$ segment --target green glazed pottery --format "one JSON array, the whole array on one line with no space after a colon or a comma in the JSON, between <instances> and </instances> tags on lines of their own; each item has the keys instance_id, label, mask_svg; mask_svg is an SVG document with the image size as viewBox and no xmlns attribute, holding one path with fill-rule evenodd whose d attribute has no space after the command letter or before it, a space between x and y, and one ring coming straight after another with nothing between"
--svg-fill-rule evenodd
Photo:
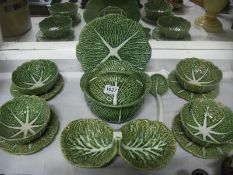
<instances>
[{"instance_id":1,"label":"green glazed pottery","mask_svg":"<svg viewBox=\"0 0 233 175\"><path fill-rule=\"evenodd\" d=\"M11 154L18 155L27 155L35 153L39 151L49 145L54 139L57 133L59 126L59 122L57 118L54 113L54 112L51 111L51 113L50 120L46 129L42 135L38 138L34 140L29 143L23 144L14 144L10 143L3 139L0 139L0 148L7 152Z\"/></svg>"},{"instance_id":2,"label":"green glazed pottery","mask_svg":"<svg viewBox=\"0 0 233 175\"><path fill-rule=\"evenodd\" d=\"M99 12L99 17L101 17L105 16L109 14L117 14L127 17L127 14L123 9L116 6L108 6L106 7L102 10Z\"/></svg>"},{"instance_id":3,"label":"green glazed pottery","mask_svg":"<svg viewBox=\"0 0 233 175\"><path fill-rule=\"evenodd\" d=\"M98 18L94 20L89 23L82 29L77 47L76 52L77 57L81 64L83 69L85 72L90 71L96 68L100 64L102 64L108 60L128 61L136 70L144 70L151 56L151 48L148 42L148 39L145 32L143 27L137 22L127 18L121 15L115 14L111 14L106 16Z\"/></svg>"},{"instance_id":4,"label":"green glazed pottery","mask_svg":"<svg viewBox=\"0 0 233 175\"><path fill-rule=\"evenodd\" d=\"M168 77L169 85L170 88L175 95L188 101L197 98L209 98L213 99L217 97L219 94L219 86L215 89L209 92L203 93L197 93L189 91L183 88L178 81L176 77L176 72L175 70L171 72Z\"/></svg>"},{"instance_id":5,"label":"green glazed pottery","mask_svg":"<svg viewBox=\"0 0 233 175\"><path fill-rule=\"evenodd\" d=\"M40 29L47 38L52 38L50 39L57 38L63 38L69 34L71 34L70 33L72 29L72 19L70 17L66 16L51 16L44 19L39 23L39 27Z\"/></svg>"},{"instance_id":6,"label":"green glazed pottery","mask_svg":"<svg viewBox=\"0 0 233 175\"><path fill-rule=\"evenodd\" d=\"M52 89L45 93L40 95L36 95L39 96L41 98L46 99L44 100L49 100L56 96L62 89L64 85L64 81L61 74L59 74L55 84ZM13 97L18 97L23 95L27 95L25 94L19 89L17 87L14 83L12 83L10 88L10 92Z\"/></svg>"},{"instance_id":7,"label":"green glazed pottery","mask_svg":"<svg viewBox=\"0 0 233 175\"><path fill-rule=\"evenodd\" d=\"M151 85L152 83L150 93L154 96L156 97L157 95L161 95L161 96L165 94L167 92L168 88L168 82L167 80L163 75L159 74L155 74L151 75Z\"/></svg>"},{"instance_id":8,"label":"green glazed pottery","mask_svg":"<svg viewBox=\"0 0 233 175\"><path fill-rule=\"evenodd\" d=\"M59 72L58 74L58 69L55 63L49 60L44 60L40 59L42 60L33 60L25 63L18 67L12 74L12 81L13 83L17 88L19 90L24 94L33 95L38 95L43 94L47 92L53 88L58 78Z\"/></svg>"},{"instance_id":9,"label":"green glazed pottery","mask_svg":"<svg viewBox=\"0 0 233 175\"><path fill-rule=\"evenodd\" d=\"M86 23L88 23L96 18L100 16L102 16L103 12L107 10L109 14L111 13L115 14L116 12L116 7L118 8L117 13L122 15L127 16L127 18L137 21L139 21L141 16L140 14L140 10L137 1L133 0L89 0L86 6L86 9L83 14L84 19ZM109 6L114 7L115 10L111 9L113 8L108 8ZM120 8L123 11L119 11Z\"/></svg>"},{"instance_id":10,"label":"green glazed pottery","mask_svg":"<svg viewBox=\"0 0 233 175\"><path fill-rule=\"evenodd\" d=\"M162 123L157 121L143 120L135 120L130 122L123 126L120 130L122 134L122 138L120 142L119 155L131 165L138 169L145 170L158 169L166 166L173 156L174 156L176 148L176 142L171 131Z\"/></svg>"},{"instance_id":11,"label":"green glazed pottery","mask_svg":"<svg viewBox=\"0 0 233 175\"><path fill-rule=\"evenodd\" d=\"M118 123L124 122L132 118L139 109L142 104L144 100L145 95L150 91L151 84L150 77L146 74L140 71L129 71L133 69L127 62L118 62L115 66L114 62L118 61L109 61L113 63L109 63L103 64L100 66L98 66L96 70L86 73L82 76L80 84L81 88L85 95L88 105L93 112L99 117L109 122Z\"/></svg>"},{"instance_id":12,"label":"green glazed pottery","mask_svg":"<svg viewBox=\"0 0 233 175\"><path fill-rule=\"evenodd\" d=\"M184 129L183 131L182 123L180 117L180 115L178 115L174 118L173 123L172 130L176 140L183 149L190 153L194 156L205 159L215 159L220 158L224 156L233 150L233 143L231 140L230 142L226 144L213 146L207 147L201 145L196 143L186 136Z\"/></svg>"},{"instance_id":13,"label":"green glazed pottery","mask_svg":"<svg viewBox=\"0 0 233 175\"><path fill-rule=\"evenodd\" d=\"M197 143L203 146L213 146L217 145L226 144L230 142L233 138L233 130L232 132L233 124L233 114L231 110L227 107L222 104L215 101L211 99L201 99L197 98L188 102L182 109L180 114L182 125L186 135L192 140Z\"/></svg>"},{"instance_id":14,"label":"green glazed pottery","mask_svg":"<svg viewBox=\"0 0 233 175\"><path fill-rule=\"evenodd\" d=\"M185 38L188 34L191 27L191 26L190 22L183 18L171 15L169 16L165 16L159 17L158 22L157 20L157 25L159 30L165 37L173 39L181 39Z\"/></svg>"},{"instance_id":15,"label":"green glazed pottery","mask_svg":"<svg viewBox=\"0 0 233 175\"><path fill-rule=\"evenodd\" d=\"M167 92L169 87L167 79L162 75L160 74L154 74L152 75L151 76L151 86L150 93L155 97L156 97L158 105L159 111L159 115L158 117L160 122L163 122L164 118L163 105L161 97L163 95Z\"/></svg>"},{"instance_id":16,"label":"green glazed pottery","mask_svg":"<svg viewBox=\"0 0 233 175\"><path fill-rule=\"evenodd\" d=\"M216 66L211 62L203 59L195 58L187 58L182 60L177 64L176 69L176 77L178 81L183 88L192 92L201 93L212 91L218 87L220 82L222 78L222 71Z\"/></svg>"},{"instance_id":17,"label":"green glazed pottery","mask_svg":"<svg viewBox=\"0 0 233 175\"><path fill-rule=\"evenodd\" d=\"M88 168L94 168L101 167L107 164L113 159L117 152L117 142L113 138L113 129L103 121L96 119L81 119L72 122L64 129L61 135L61 145L62 151L66 159L72 164L79 167Z\"/></svg>"},{"instance_id":18,"label":"green glazed pottery","mask_svg":"<svg viewBox=\"0 0 233 175\"><path fill-rule=\"evenodd\" d=\"M72 30L65 36L61 38L48 38L43 32L39 30L36 34L36 41L39 42L52 42L67 41L72 41L75 37L74 30Z\"/></svg>"},{"instance_id":19,"label":"green glazed pottery","mask_svg":"<svg viewBox=\"0 0 233 175\"><path fill-rule=\"evenodd\" d=\"M23 144L28 143L34 140L42 135L46 128L49 122L50 118L50 110L49 106L45 100L40 98L36 96L21 96L9 101L2 106L0 110L0 138L10 143Z\"/></svg>"},{"instance_id":20,"label":"green glazed pottery","mask_svg":"<svg viewBox=\"0 0 233 175\"><path fill-rule=\"evenodd\" d=\"M128 123L118 130L114 130L106 123L100 120L94 119L81 119L72 122L62 131L60 145L65 158L72 164L79 167L92 168L96 168L105 166L110 163L117 154L123 159L135 168L142 170L158 169L166 165L173 156L176 149L176 144L172 132L161 122L145 120L136 120Z\"/></svg>"},{"instance_id":21,"label":"green glazed pottery","mask_svg":"<svg viewBox=\"0 0 233 175\"><path fill-rule=\"evenodd\" d=\"M172 5L167 2L168 1L161 0L157 0L155 1L151 1L144 4L144 10L146 14L146 16L148 19L152 19L156 21L159 17L164 16L171 15L172 9Z\"/></svg>"},{"instance_id":22,"label":"green glazed pottery","mask_svg":"<svg viewBox=\"0 0 233 175\"><path fill-rule=\"evenodd\" d=\"M169 38L164 35L159 29L160 28L156 27L152 30L152 38L158 41L165 41L176 40L189 41L191 40L191 36L190 33L187 33L183 38L175 39Z\"/></svg>"},{"instance_id":23,"label":"green glazed pottery","mask_svg":"<svg viewBox=\"0 0 233 175\"><path fill-rule=\"evenodd\" d=\"M67 16L71 18L72 19L73 23L77 22L78 19L80 23L80 14L78 12L78 5L74 3L64 2L66 3L57 3L53 4L49 7L49 11L52 16L60 15L63 16Z\"/></svg>"}]
</instances>

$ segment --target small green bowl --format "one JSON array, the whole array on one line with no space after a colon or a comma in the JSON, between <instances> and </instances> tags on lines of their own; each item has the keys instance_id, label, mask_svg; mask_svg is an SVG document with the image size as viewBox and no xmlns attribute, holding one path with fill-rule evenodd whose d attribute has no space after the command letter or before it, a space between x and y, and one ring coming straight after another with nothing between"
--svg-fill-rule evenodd
<instances>
[{"instance_id":1,"label":"small green bowl","mask_svg":"<svg viewBox=\"0 0 233 175\"><path fill-rule=\"evenodd\" d=\"M50 119L50 108L45 100L36 96L30 96L24 95L26 96L17 97L7 102L1 107L0 112L0 137L10 143L25 144L30 142L40 137L46 129Z\"/></svg>"},{"instance_id":2,"label":"small green bowl","mask_svg":"<svg viewBox=\"0 0 233 175\"><path fill-rule=\"evenodd\" d=\"M71 18L72 18L73 21L76 21L77 19L78 5L74 3L64 2L66 3L57 3L53 4L49 7L49 11L52 16L60 15L63 16L67 16Z\"/></svg>"},{"instance_id":3,"label":"small green bowl","mask_svg":"<svg viewBox=\"0 0 233 175\"><path fill-rule=\"evenodd\" d=\"M12 80L13 84L17 87L17 89L21 91L22 93L30 95L38 95L46 93L54 87L58 78L59 72L58 74L58 69L55 63L49 60L44 60L40 59L42 60L33 60L25 63L18 67L12 74Z\"/></svg>"},{"instance_id":4,"label":"small green bowl","mask_svg":"<svg viewBox=\"0 0 233 175\"><path fill-rule=\"evenodd\" d=\"M212 146L216 146L228 143L233 140L233 114L230 108L227 107L222 104L211 99L207 99L197 98L186 103L180 113L182 126L184 130L186 135L194 142L206 147Z\"/></svg>"},{"instance_id":5,"label":"small green bowl","mask_svg":"<svg viewBox=\"0 0 233 175\"><path fill-rule=\"evenodd\" d=\"M222 71L216 66L211 62L203 59L195 58L187 58L182 60L177 64L176 69L176 77L179 83L183 88L192 92L201 93L209 92L217 88L222 78Z\"/></svg>"},{"instance_id":6,"label":"small green bowl","mask_svg":"<svg viewBox=\"0 0 233 175\"><path fill-rule=\"evenodd\" d=\"M125 61L115 65L111 64L114 67L105 69L106 63L97 69L93 71L85 73L81 79L81 88L85 95L88 105L93 112L100 118L109 122L116 123L121 123L130 120L135 114L138 111L144 100L145 95L150 91L151 83L150 77L146 74L140 71L139 72L129 71L131 69L124 69L127 71L121 71L120 69L125 66Z\"/></svg>"},{"instance_id":7,"label":"small green bowl","mask_svg":"<svg viewBox=\"0 0 233 175\"><path fill-rule=\"evenodd\" d=\"M186 37L191 27L191 26L190 22L183 18L171 15L169 16L163 16L158 19L157 23L159 31L166 37L168 38L175 39L182 39Z\"/></svg>"},{"instance_id":8,"label":"small green bowl","mask_svg":"<svg viewBox=\"0 0 233 175\"><path fill-rule=\"evenodd\" d=\"M151 2L153 1L145 3L144 8L144 12L145 10L146 16L147 18L157 20L159 17L164 16L171 15L172 11L172 8L173 10L171 3L170 5L167 1L161 0L157 0L159 1Z\"/></svg>"},{"instance_id":9,"label":"small green bowl","mask_svg":"<svg viewBox=\"0 0 233 175\"><path fill-rule=\"evenodd\" d=\"M70 17L64 16L51 16L46 18L39 23L39 27L40 29L46 37L51 38L56 38L54 39L66 37L68 35L72 32L72 19Z\"/></svg>"}]
</instances>

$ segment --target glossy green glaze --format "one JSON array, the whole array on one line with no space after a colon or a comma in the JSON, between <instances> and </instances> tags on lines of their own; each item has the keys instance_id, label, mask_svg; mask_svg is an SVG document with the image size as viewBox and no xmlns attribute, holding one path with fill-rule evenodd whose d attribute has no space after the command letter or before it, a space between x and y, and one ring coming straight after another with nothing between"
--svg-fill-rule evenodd
<instances>
[{"instance_id":1,"label":"glossy green glaze","mask_svg":"<svg viewBox=\"0 0 233 175\"><path fill-rule=\"evenodd\" d=\"M169 85L170 88L175 95L188 101L197 98L212 98L210 99L216 98L219 94L219 86L215 89L209 92L205 93L197 93L189 91L183 88L178 81L176 77L176 71L172 71L169 75L168 77Z\"/></svg>"},{"instance_id":2,"label":"glossy green glaze","mask_svg":"<svg viewBox=\"0 0 233 175\"><path fill-rule=\"evenodd\" d=\"M174 40L185 41L189 41L191 40L191 36L190 33L187 33L184 37L177 39L173 38L169 38L164 35L158 28L159 27L155 27L152 31L152 35L153 39L155 39L159 41L167 41Z\"/></svg>"},{"instance_id":3,"label":"glossy green glaze","mask_svg":"<svg viewBox=\"0 0 233 175\"><path fill-rule=\"evenodd\" d=\"M148 39L145 32L143 27L137 22L129 19L121 15L112 14L102 17L98 18L94 20L89 23L82 29L77 47L76 52L77 57L81 64L83 69L85 72L90 71L94 69L99 65L104 63L109 60L128 61L135 69L140 70L144 70L151 56L151 48L148 42Z\"/></svg>"},{"instance_id":4,"label":"glossy green glaze","mask_svg":"<svg viewBox=\"0 0 233 175\"><path fill-rule=\"evenodd\" d=\"M185 19L181 17L177 17L172 15L168 16L163 16L158 19L157 24L159 30L165 37L173 39L182 39L186 37L189 32L189 31L191 27L191 23Z\"/></svg>"},{"instance_id":5,"label":"glossy green glaze","mask_svg":"<svg viewBox=\"0 0 233 175\"><path fill-rule=\"evenodd\" d=\"M49 100L53 98L62 90L64 85L64 81L61 74L60 75L59 73L58 78L55 84L52 89L45 93L40 95L36 95L39 96L41 98L46 99L44 100ZM18 89L17 86L12 83L10 89L11 95L14 97L18 97L23 95L27 95L25 94Z\"/></svg>"},{"instance_id":6,"label":"glossy green glaze","mask_svg":"<svg viewBox=\"0 0 233 175\"><path fill-rule=\"evenodd\" d=\"M62 151L65 158L72 164L79 167L88 168L96 168L104 166L108 163L114 158L117 153L117 143L113 137L113 129L103 121L96 119L81 119L79 120L73 121L66 126L61 135L61 143L60 141Z\"/></svg>"},{"instance_id":7,"label":"glossy green glaze","mask_svg":"<svg viewBox=\"0 0 233 175\"><path fill-rule=\"evenodd\" d=\"M194 142L188 137L186 136L184 131L182 125L180 118L180 115L178 115L174 118L173 123L172 130L176 140L183 149L190 153L194 156L205 159L217 159L222 157L229 153L229 152L233 150L233 143L231 142L230 142L227 144L220 145L212 147L205 147L198 144Z\"/></svg>"},{"instance_id":8,"label":"glossy green glaze","mask_svg":"<svg viewBox=\"0 0 233 175\"><path fill-rule=\"evenodd\" d=\"M222 78L222 71L216 66L211 62L203 59L195 58L188 58L181 60L176 66L176 77L178 81L183 88L192 92L200 93L209 92L217 88Z\"/></svg>"},{"instance_id":9,"label":"glossy green glaze","mask_svg":"<svg viewBox=\"0 0 233 175\"><path fill-rule=\"evenodd\" d=\"M80 85L85 95L88 105L93 112L99 117L109 122L118 123L124 122L132 118L138 110L143 102L145 96L149 91L151 86L151 82L150 77L146 74L142 72L133 71L133 68L126 62L109 61L103 64L93 71L85 73L81 79Z\"/></svg>"},{"instance_id":10,"label":"glossy green glaze","mask_svg":"<svg viewBox=\"0 0 233 175\"><path fill-rule=\"evenodd\" d=\"M176 142L174 137L172 133L163 123L155 121L145 120L135 120L130 122L123 126L120 130L122 133L122 138L120 142L119 153L121 157L134 167L138 169L144 170L157 169L161 168L167 165L174 155L176 150Z\"/></svg>"},{"instance_id":11,"label":"glossy green glaze","mask_svg":"<svg viewBox=\"0 0 233 175\"><path fill-rule=\"evenodd\" d=\"M70 17L66 16L51 16L44 19L39 23L39 27L40 29L47 38L55 38L55 39L59 38L63 38L71 32L72 28L72 19Z\"/></svg>"},{"instance_id":12,"label":"glossy green glaze","mask_svg":"<svg viewBox=\"0 0 233 175\"><path fill-rule=\"evenodd\" d=\"M49 106L45 100L40 98L36 96L22 96L13 99L7 102L1 107L0 112L0 138L5 140L10 143L23 144L28 143L34 140L42 135L46 128L50 119L50 110Z\"/></svg>"},{"instance_id":13,"label":"glossy green glaze","mask_svg":"<svg viewBox=\"0 0 233 175\"><path fill-rule=\"evenodd\" d=\"M58 78L58 69L55 63L49 60L44 60L40 59L42 60L34 60L24 63L15 70L12 74L12 81L13 83L22 93L30 95L38 95L43 94L47 92L53 88Z\"/></svg>"},{"instance_id":14,"label":"glossy green glaze","mask_svg":"<svg viewBox=\"0 0 233 175\"><path fill-rule=\"evenodd\" d=\"M211 99L202 99L197 98L197 99L192 100L185 104L180 114L182 125L186 135L194 142L199 144L203 146L214 146L223 144L227 144L229 142L233 139L233 130L232 132L233 124L233 114L231 110L227 107L222 104Z\"/></svg>"},{"instance_id":15,"label":"glossy green glaze","mask_svg":"<svg viewBox=\"0 0 233 175\"><path fill-rule=\"evenodd\" d=\"M38 138L34 140L29 143L25 144L13 144L6 141L2 139L0 139L0 148L7 152L11 154L18 155L27 155L35 153L39 151L47 146L51 143L52 143L57 133L59 126L59 121L55 114L51 110L51 113L50 120L46 129L42 135Z\"/></svg>"},{"instance_id":16,"label":"glossy green glaze","mask_svg":"<svg viewBox=\"0 0 233 175\"><path fill-rule=\"evenodd\" d=\"M74 3L64 2L66 3L59 3L53 4L49 7L49 11L51 15L56 16L56 15L67 16L71 18L73 22L77 21L78 13L78 5Z\"/></svg>"},{"instance_id":17,"label":"glossy green glaze","mask_svg":"<svg viewBox=\"0 0 233 175\"><path fill-rule=\"evenodd\" d=\"M164 16L171 15L172 9L172 5L170 5L167 1L161 0L157 0L155 1L151 1L144 4L144 10L146 14L146 16L148 19L152 19L156 21L159 17Z\"/></svg>"}]
</instances>

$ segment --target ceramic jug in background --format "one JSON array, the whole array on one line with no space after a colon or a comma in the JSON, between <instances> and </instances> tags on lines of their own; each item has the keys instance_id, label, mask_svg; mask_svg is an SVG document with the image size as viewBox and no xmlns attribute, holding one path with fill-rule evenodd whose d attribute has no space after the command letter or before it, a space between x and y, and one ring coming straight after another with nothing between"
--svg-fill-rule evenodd
<instances>
[{"instance_id":1,"label":"ceramic jug in background","mask_svg":"<svg viewBox=\"0 0 233 175\"><path fill-rule=\"evenodd\" d=\"M16 36L20 35L26 32L31 29L31 21L29 11L29 7L28 0L1 0L0 3L0 22L2 29L2 33L3 37L7 37Z\"/></svg>"}]
</instances>

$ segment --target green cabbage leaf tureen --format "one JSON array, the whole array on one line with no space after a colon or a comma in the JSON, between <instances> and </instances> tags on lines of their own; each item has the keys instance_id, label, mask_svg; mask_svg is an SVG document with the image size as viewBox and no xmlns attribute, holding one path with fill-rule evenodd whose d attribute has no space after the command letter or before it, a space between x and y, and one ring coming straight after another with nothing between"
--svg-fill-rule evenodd
<instances>
[{"instance_id":1,"label":"green cabbage leaf tureen","mask_svg":"<svg viewBox=\"0 0 233 175\"><path fill-rule=\"evenodd\" d=\"M134 71L132 66L126 62L122 62L116 61L111 60L99 66L93 71L85 73L81 79L81 88L85 94L86 100L91 110L99 117L109 122L119 123L124 122L132 118L138 110L143 102L145 95L149 92L151 83L148 75L140 71Z\"/></svg>"},{"instance_id":2,"label":"green cabbage leaf tureen","mask_svg":"<svg viewBox=\"0 0 233 175\"><path fill-rule=\"evenodd\" d=\"M175 136L177 140L184 149L196 156L203 158L216 158L225 154L232 150L233 150L233 129L233 112L227 107L222 104L211 99L204 99L199 98L192 100L184 106L179 115L175 117L173 124L173 131Z\"/></svg>"},{"instance_id":3,"label":"green cabbage leaf tureen","mask_svg":"<svg viewBox=\"0 0 233 175\"><path fill-rule=\"evenodd\" d=\"M34 153L40 150L45 147L52 142L57 132L59 123L57 118L53 112L51 111L49 106L45 100L36 96L31 96L25 95L23 96L17 97L5 103L0 109L0 148L7 152L18 155L25 155Z\"/></svg>"},{"instance_id":4,"label":"green cabbage leaf tureen","mask_svg":"<svg viewBox=\"0 0 233 175\"><path fill-rule=\"evenodd\" d=\"M111 14L106 16L98 18L94 20L89 23L82 29L77 47L77 57L81 64L83 69L85 72L90 71L96 68L96 66L110 60L128 61L135 69L140 70L144 70L146 65L149 60L151 56L151 48L148 42L148 40L143 27L137 22L127 18L121 15L115 14Z\"/></svg>"}]
</instances>

